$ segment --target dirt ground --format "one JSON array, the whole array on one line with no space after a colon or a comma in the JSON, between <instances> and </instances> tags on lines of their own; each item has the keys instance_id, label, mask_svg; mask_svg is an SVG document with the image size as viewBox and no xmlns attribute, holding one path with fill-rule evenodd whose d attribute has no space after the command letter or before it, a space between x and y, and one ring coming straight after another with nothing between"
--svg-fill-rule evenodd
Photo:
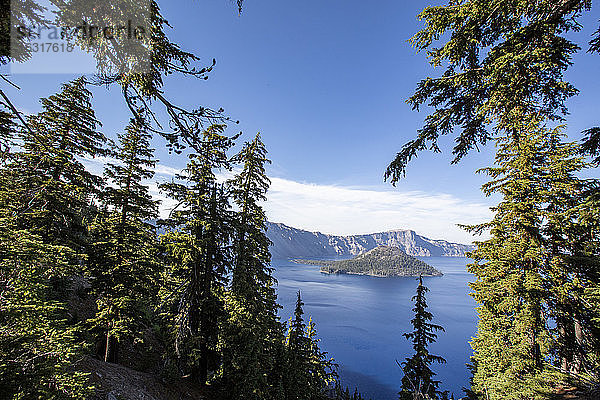
<instances>
[{"instance_id":1,"label":"dirt ground","mask_svg":"<svg viewBox=\"0 0 600 400\"><path fill-rule=\"evenodd\" d=\"M94 400L212 400L209 390L196 388L184 381L176 382L167 382L157 376L140 372L115 364L108 363L92 358L87 358L79 364L77 369L91 373L90 378L97 390Z\"/></svg>"}]
</instances>

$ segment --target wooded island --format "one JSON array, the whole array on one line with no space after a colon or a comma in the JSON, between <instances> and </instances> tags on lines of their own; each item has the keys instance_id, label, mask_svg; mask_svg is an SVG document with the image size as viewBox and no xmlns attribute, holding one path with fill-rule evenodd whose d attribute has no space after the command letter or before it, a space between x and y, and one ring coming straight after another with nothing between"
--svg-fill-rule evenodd
<instances>
[{"instance_id":1,"label":"wooded island","mask_svg":"<svg viewBox=\"0 0 600 400\"><path fill-rule=\"evenodd\" d=\"M384 277L398 276L402 277L425 276L442 276L443 274L435 268L416 258L408 255L399 248L390 246L381 246L348 260L306 260L298 259L293 261L297 263L312 265L320 265L322 273L339 274L347 274L366 275Z\"/></svg>"}]
</instances>

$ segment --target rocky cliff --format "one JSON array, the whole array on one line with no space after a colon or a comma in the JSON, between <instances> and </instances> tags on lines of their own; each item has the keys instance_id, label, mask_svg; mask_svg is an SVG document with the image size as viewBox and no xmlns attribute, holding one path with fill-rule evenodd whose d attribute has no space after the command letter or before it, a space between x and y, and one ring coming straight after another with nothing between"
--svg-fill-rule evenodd
<instances>
[{"instance_id":1,"label":"rocky cliff","mask_svg":"<svg viewBox=\"0 0 600 400\"><path fill-rule=\"evenodd\" d=\"M397 230L372 234L345 236L329 235L318 232L311 232L295 228L279 223L269 223L267 234L273 244L271 251L273 258L318 257L350 257L366 252L382 245L397 247L412 256L440 256L461 257L465 256L465 252L472 250L472 246L448 242L443 240L434 240L421 236L410 230Z\"/></svg>"}]
</instances>

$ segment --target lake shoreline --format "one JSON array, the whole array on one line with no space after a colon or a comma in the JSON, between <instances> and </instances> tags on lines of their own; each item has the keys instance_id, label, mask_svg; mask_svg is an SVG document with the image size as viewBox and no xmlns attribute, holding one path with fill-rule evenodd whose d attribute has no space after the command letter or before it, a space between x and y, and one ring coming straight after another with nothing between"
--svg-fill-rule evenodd
<instances>
[{"instance_id":1,"label":"lake shoreline","mask_svg":"<svg viewBox=\"0 0 600 400\"><path fill-rule=\"evenodd\" d=\"M442 277L444 273L436 274L432 274L410 275L393 275L391 274L387 275L372 273L347 272L341 271L329 271L325 269L321 268L320 273L328 275L348 275L367 276L381 278L418 278L419 276L426 277Z\"/></svg>"}]
</instances>

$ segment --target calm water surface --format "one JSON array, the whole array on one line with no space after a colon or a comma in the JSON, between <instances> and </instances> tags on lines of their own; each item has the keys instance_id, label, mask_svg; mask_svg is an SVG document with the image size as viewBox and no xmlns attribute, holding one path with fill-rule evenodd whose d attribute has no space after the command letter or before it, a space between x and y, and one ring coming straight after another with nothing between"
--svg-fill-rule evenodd
<instances>
[{"instance_id":1,"label":"calm water surface","mask_svg":"<svg viewBox=\"0 0 600 400\"><path fill-rule=\"evenodd\" d=\"M412 354L411 344L401 334L411 330L412 306L411 298L414 294L417 284L416 278L380 278L364 276L320 274L319 267L292 263L288 260L274 260L275 275L278 280L278 300L285 307L281 312L282 320L287 320L293 312L297 290L301 289L307 318L312 317L316 324L322 347L340 366L340 374L344 383L352 387L357 386L363 394L377 400L397 399L402 373L394 360L402 361ZM454 392L456 398L462 396L462 386L468 386L469 372L465 365L469 360L471 350L468 342L475 333L476 323L475 303L469 295L467 283L474 278L465 271L468 259L445 257L418 257L424 261L442 271L445 276L424 278L424 284L431 290L427 294L428 305L434 316L434 323L442 325L446 331L439 333L437 342L430 347L431 353L443 356L448 364L434 366L438 380L442 381L442 389Z\"/></svg>"}]
</instances>

